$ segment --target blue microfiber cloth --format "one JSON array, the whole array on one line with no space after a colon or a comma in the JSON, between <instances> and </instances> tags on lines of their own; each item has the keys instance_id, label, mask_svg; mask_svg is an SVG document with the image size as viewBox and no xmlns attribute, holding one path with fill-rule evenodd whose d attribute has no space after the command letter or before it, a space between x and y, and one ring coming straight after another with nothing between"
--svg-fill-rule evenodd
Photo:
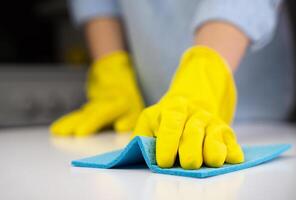
<instances>
[{"instance_id":1,"label":"blue microfiber cloth","mask_svg":"<svg viewBox=\"0 0 296 200\"><path fill-rule=\"evenodd\" d=\"M260 146L244 146L243 149L245 156L245 162L241 164L224 164L224 166L220 168L215 168L203 167L197 170L185 170L177 166L170 168L164 169L157 166L155 156L155 139L148 137L135 137L124 149L115 151L95 156L77 160L72 161L72 165L78 167L103 168L132 168L135 166L139 166L139 164L146 164L152 172L182 176L198 178L203 178L227 173L255 166L273 159L289 149L292 146L289 144L280 144Z\"/></svg>"}]
</instances>

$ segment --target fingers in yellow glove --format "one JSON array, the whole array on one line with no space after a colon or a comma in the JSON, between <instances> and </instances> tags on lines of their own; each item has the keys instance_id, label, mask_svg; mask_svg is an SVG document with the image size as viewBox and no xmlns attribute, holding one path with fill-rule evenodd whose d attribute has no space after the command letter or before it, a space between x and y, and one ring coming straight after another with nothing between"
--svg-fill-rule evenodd
<instances>
[{"instance_id":1,"label":"fingers in yellow glove","mask_svg":"<svg viewBox=\"0 0 296 200\"><path fill-rule=\"evenodd\" d=\"M227 151L226 162L230 164L236 164L244 162L244 155L243 151L241 147L238 143L234 132L231 127L227 126L225 126L225 128L223 132L223 139L227 147Z\"/></svg>"},{"instance_id":2,"label":"fingers in yellow glove","mask_svg":"<svg viewBox=\"0 0 296 200\"><path fill-rule=\"evenodd\" d=\"M205 135L205 130L207 122L207 118L206 120L200 113L195 113L197 114L192 115L186 123L181 139L180 138L179 151L178 149L180 163L181 167L185 169L197 169L201 167L203 163L203 143Z\"/></svg>"},{"instance_id":3,"label":"fingers in yellow glove","mask_svg":"<svg viewBox=\"0 0 296 200\"><path fill-rule=\"evenodd\" d=\"M209 125L206 129L206 136L204 142L204 146L203 151L204 161L207 166L214 167L221 167L224 163L226 159L227 153L227 149L225 144L224 143L221 128L219 124L214 123Z\"/></svg>"},{"instance_id":4,"label":"fingers in yellow glove","mask_svg":"<svg viewBox=\"0 0 296 200\"><path fill-rule=\"evenodd\" d=\"M241 148L237 143L233 130L229 126L223 122L219 120L214 119L208 126L206 129L206 135L204 143L204 147L203 151L204 161L207 166L214 167L221 167L225 161L228 163L235 164L240 163L244 161L244 156L243 152Z\"/></svg>"},{"instance_id":5,"label":"fingers in yellow glove","mask_svg":"<svg viewBox=\"0 0 296 200\"><path fill-rule=\"evenodd\" d=\"M87 136L96 132L100 130L105 126L110 124L123 113L125 112L126 108L124 105L126 103L122 101L115 101L111 103L94 102L88 104L85 109L84 119L78 124L74 132L75 137L76 136L81 137Z\"/></svg>"},{"instance_id":6,"label":"fingers in yellow glove","mask_svg":"<svg viewBox=\"0 0 296 200\"><path fill-rule=\"evenodd\" d=\"M68 114L55 121L50 127L50 132L53 134L51 135L57 136L66 137L71 135L77 124L81 119L82 115L83 116L81 111L79 110L80 111L75 111Z\"/></svg>"},{"instance_id":7,"label":"fingers in yellow glove","mask_svg":"<svg viewBox=\"0 0 296 200\"><path fill-rule=\"evenodd\" d=\"M159 115L158 117L159 111L159 106L155 105L153 105L143 110L137 121L137 123L132 135L131 139L135 137L136 136L142 136L153 137L158 127L159 121Z\"/></svg>"},{"instance_id":8,"label":"fingers in yellow glove","mask_svg":"<svg viewBox=\"0 0 296 200\"><path fill-rule=\"evenodd\" d=\"M139 112L132 112L125 114L121 116L117 119L116 120L114 124L114 128L116 132L120 133L124 133L134 129L134 127L138 119L139 115L138 113L141 111L137 111Z\"/></svg>"},{"instance_id":9,"label":"fingers in yellow glove","mask_svg":"<svg viewBox=\"0 0 296 200\"><path fill-rule=\"evenodd\" d=\"M188 110L187 105L185 99L175 99L164 106L163 110L161 112L161 119L158 131L156 133L156 158L157 164L161 167L165 168L172 167L174 164L178 150L179 145L179 141L181 137L188 114Z\"/></svg>"},{"instance_id":10,"label":"fingers in yellow glove","mask_svg":"<svg viewBox=\"0 0 296 200\"><path fill-rule=\"evenodd\" d=\"M54 135L59 136L68 136L72 134L77 137L85 137L93 134L98 131L105 126L109 124L117 118L123 113L125 112L126 107L122 105L125 103L121 101L115 101L110 104L99 102L91 102L85 105L83 109L75 112L76 113L71 113L62 118L53 124L51 130Z\"/></svg>"}]
</instances>

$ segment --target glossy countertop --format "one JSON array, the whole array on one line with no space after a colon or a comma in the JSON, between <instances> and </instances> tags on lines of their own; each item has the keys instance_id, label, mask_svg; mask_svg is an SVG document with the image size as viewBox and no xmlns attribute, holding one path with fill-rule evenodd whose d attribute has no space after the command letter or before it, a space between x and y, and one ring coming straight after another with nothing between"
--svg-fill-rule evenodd
<instances>
[{"instance_id":1,"label":"glossy countertop","mask_svg":"<svg viewBox=\"0 0 296 200\"><path fill-rule=\"evenodd\" d=\"M71 160L104 152L124 147L128 142L129 138L127 134L117 134L107 131L90 138L81 139L69 138L51 138L47 127L33 127L0 129L0 199L6 200L23 199L38 200L53 199L51 200L69 199L73 200L80 199L113 199L129 199L133 200L152 199L170 200L181 199L213 199L217 200L244 199L296 199L296 125L274 122L269 123L260 123L238 124L234 126L241 144L258 144L289 143L293 144L293 148L277 159L253 168L204 179L198 179L158 174L153 173L146 169L99 169L77 168L71 166Z\"/></svg>"}]
</instances>

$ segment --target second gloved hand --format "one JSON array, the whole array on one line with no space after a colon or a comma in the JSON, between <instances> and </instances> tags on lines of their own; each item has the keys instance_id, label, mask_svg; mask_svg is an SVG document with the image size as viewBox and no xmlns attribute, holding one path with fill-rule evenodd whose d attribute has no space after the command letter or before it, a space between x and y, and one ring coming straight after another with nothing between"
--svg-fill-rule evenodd
<instances>
[{"instance_id":1,"label":"second gloved hand","mask_svg":"<svg viewBox=\"0 0 296 200\"><path fill-rule=\"evenodd\" d=\"M100 59L93 64L90 70L87 85L87 92L88 102L79 109L68 114L62 117L53 123L50 128L53 135L60 136L68 136L73 135L78 137L91 135L108 125L113 125L117 132L122 132L131 131L134 127L138 117L143 108L143 102L136 81L134 72L129 58L127 53L120 51L108 55Z\"/></svg>"},{"instance_id":2,"label":"second gloved hand","mask_svg":"<svg viewBox=\"0 0 296 200\"><path fill-rule=\"evenodd\" d=\"M187 169L198 169L204 164L211 167L221 167L225 162L234 164L244 162L244 155L240 146L237 142L235 134L230 125L234 114L236 102L236 90L232 75L226 63L220 55L212 49L202 46L198 46L190 49L185 52L182 58L181 62L169 89L162 99L159 102L144 110L140 116L136 127L133 136L154 136L156 139L156 159L158 166L166 168L173 167L178 153L181 167Z\"/></svg>"}]
</instances>

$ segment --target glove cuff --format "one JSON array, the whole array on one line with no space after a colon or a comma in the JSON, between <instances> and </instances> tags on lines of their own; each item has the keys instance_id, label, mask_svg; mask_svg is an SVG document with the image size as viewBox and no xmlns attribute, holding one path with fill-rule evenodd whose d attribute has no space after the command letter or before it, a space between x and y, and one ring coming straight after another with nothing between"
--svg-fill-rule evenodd
<instances>
[{"instance_id":1,"label":"glove cuff","mask_svg":"<svg viewBox=\"0 0 296 200\"><path fill-rule=\"evenodd\" d=\"M125 51L116 51L111 53L110 53L94 61L92 65L92 69L93 68L101 67L99 68L105 67L120 66L124 65L125 66L126 64L131 62L129 56L129 54Z\"/></svg>"},{"instance_id":2,"label":"glove cuff","mask_svg":"<svg viewBox=\"0 0 296 200\"><path fill-rule=\"evenodd\" d=\"M226 122L231 123L235 110L237 97L235 84L232 73L225 60L217 51L205 46L194 46L196 47L189 48L183 55L178 69L168 92L169 95L173 95L186 96L197 102L202 102L212 108L210 111L216 114ZM208 103L208 101L212 101L212 103Z\"/></svg>"},{"instance_id":3,"label":"glove cuff","mask_svg":"<svg viewBox=\"0 0 296 200\"><path fill-rule=\"evenodd\" d=\"M232 72L226 59L225 60L218 51L207 46L201 45L197 45L186 50L183 55L181 61L182 62L189 60L190 60L194 57L196 57L200 58L200 57L211 60L217 62L217 61L221 63L219 66L225 66L225 68L232 76Z\"/></svg>"}]
</instances>

